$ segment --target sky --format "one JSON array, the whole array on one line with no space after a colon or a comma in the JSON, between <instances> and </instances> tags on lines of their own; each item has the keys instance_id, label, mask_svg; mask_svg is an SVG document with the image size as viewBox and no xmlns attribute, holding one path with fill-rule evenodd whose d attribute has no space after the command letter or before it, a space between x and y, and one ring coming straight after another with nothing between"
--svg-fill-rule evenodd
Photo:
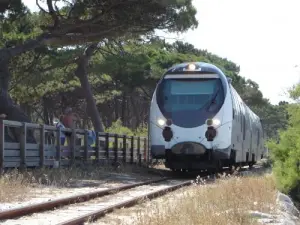
<instances>
[{"instance_id":1,"label":"sky","mask_svg":"<svg viewBox=\"0 0 300 225\"><path fill-rule=\"evenodd\" d=\"M193 0L193 4L198 9L197 18L199 22L198 28L179 35L173 34L162 34L168 38L178 38L186 42L193 44L196 48L203 49L234 62L240 66L240 75L250 79L258 83L262 92L264 97L269 99L272 104L276 104L282 100L289 101L285 93L288 88L300 81L300 15L299 11L300 5L300 0L247 0ZM36 10L35 0L22 0L32 10Z\"/></svg>"}]
</instances>

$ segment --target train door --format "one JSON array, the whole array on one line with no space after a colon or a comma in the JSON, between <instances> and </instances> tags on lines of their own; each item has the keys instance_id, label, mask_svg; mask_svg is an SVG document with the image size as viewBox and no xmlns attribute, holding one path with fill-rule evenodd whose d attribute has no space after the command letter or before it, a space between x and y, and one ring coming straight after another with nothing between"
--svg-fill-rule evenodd
<instances>
[{"instance_id":1,"label":"train door","mask_svg":"<svg viewBox=\"0 0 300 225\"><path fill-rule=\"evenodd\" d=\"M242 158L243 162L246 158L247 147L246 134L246 115L245 117L246 112L247 111L245 111L242 116L242 150L243 154Z\"/></svg>"},{"instance_id":2,"label":"train door","mask_svg":"<svg viewBox=\"0 0 300 225\"><path fill-rule=\"evenodd\" d=\"M257 128L257 146L255 155L255 159L257 160L260 154L259 155L260 149L260 130L261 129Z\"/></svg>"},{"instance_id":3,"label":"train door","mask_svg":"<svg viewBox=\"0 0 300 225\"><path fill-rule=\"evenodd\" d=\"M238 129L239 123L238 125L239 117L239 111L237 101L235 95L234 89L231 84L230 87L232 102L232 107L233 113L232 124L232 128L231 130L232 134L231 141L232 145L232 149L236 151L239 149L239 145L238 134L239 133Z\"/></svg>"},{"instance_id":4,"label":"train door","mask_svg":"<svg viewBox=\"0 0 300 225\"><path fill-rule=\"evenodd\" d=\"M247 109L244 115L244 152L245 156L244 154L244 159L246 159L246 155L249 149L248 135L247 128L248 128L247 123L248 119L247 121Z\"/></svg>"},{"instance_id":5,"label":"train door","mask_svg":"<svg viewBox=\"0 0 300 225\"><path fill-rule=\"evenodd\" d=\"M249 130L250 134L249 139L249 156L248 161L251 161L252 157L253 149L253 120L252 115L253 114L249 113Z\"/></svg>"},{"instance_id":6,"label":"train door","mask_svg":"<svg viewBox=\"0 0 300 225\"><path fill-rule=\"evenodd\" d=\"M251 160L253 151L253 142L252 144L253 140L253 133L251 128L250 133L250 145L249 158L249 162Z\"/></svg>"}]
</instances>

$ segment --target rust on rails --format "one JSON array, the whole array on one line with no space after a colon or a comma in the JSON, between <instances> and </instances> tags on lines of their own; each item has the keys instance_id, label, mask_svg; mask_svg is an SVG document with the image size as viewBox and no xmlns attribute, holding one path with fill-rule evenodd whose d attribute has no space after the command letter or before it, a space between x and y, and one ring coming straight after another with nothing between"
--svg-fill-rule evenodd
<instances>
[{"instance_id":1,"label":"rust on rails","mask_svg":"<svg viewBox=\"0 0 300 225\"><path fill-rule=\"evenodd\" d=\"M131 199L126 201L109 206L98 210L84 215L64 222L57 224L58 225L82 225L87 221L91 222L96 220L100 218L113 211L120 208L133 206L137 204L142 200L146 198L151 199L161 196L168 193L168 192L177 190L178 189L185 186L191 185L193 183L190 181L186 181L179 184L173 185L169 187L156 191L151 192Z\"/></svg>"},{"instance_id":2,"label":"rust on rails","mask_svg":"<svg viewBox=\"0 0 300 225\"><path fill-rule=\"evenodd\" d=\"M96 191L84 194L81 194L68 197L54 200L25 206L13 209L5 210L1 212L0 213L0 220L12 219L27 215L34 213L45 211L71 204L83 202L87 201L94 198L100 197L111 194L121 191L133 188L140 186L161 182L170 179L168 178L160 178L162 179L151 180L143 182L139 182L134 184L123 185L119 187L111 188L104 190Z\"/></svg>"}]
</instances>

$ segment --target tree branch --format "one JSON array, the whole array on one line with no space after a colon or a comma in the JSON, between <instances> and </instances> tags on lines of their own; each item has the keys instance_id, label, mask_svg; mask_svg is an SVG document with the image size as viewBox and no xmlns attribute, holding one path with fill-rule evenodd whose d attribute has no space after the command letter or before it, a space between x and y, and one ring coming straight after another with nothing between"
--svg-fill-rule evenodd
<instances>
[{"instance_id":1,"label":"tree branch","mask_svg":"<svg viewBox=\"0 0 300 225\"><path fill-rule=\"evenodd\" d=\"M54 22L53 29L54 27L54 29L58 27L59 23L59 19L53 7L52 0L47 0L47 5L49 10L49 14L50 14Z\"/></svg>"},{"instance_id":2,"label":"tree branch","mask_svg":"<svg viewBox=\"0 0 300 225\"><path fill-rule=\"evenodd\" d=\"M44 41L51 36L48 34L42 34L35 39L31 39L22 44L16 45L18 46L8 48L4 48L0 49L0 62L2 57L2 60L9 60L13 57L34 49L44 43L42 42Z\"/></svg>"},{"instance_id":3,"label":"tree branch","mask_svg":"<svg viewBox=\"0 0 300 225\"><path fill-rule=\"evenodd\" d=\"M145 87L140 86L139 88L141 89L148 99L149 100L151 100L152 96L149 94L147 92L144 88Z\"/></svg>"},{"instance_id":4,"label":"tree branch","mask_svg":"<svg viewBox=\"0 0 300 225\"><path fill-rule=\"evenodd\" d=\"M36 4L41 11L45 13L48 13L46 10L39 5L39 0L36 0Z\"/></svg>"}]
</instances>

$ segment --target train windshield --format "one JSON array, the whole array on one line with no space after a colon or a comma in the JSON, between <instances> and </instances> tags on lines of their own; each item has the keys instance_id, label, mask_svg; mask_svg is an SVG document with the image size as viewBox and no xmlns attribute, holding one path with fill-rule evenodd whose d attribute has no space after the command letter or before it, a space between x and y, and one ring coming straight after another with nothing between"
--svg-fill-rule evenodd
<instances>
[{"instance_id":1,"label":"train windshield","mask_svg":"<svg viewBox=\"0 0 300 225\"><path fill-rule=\"evenodd\" d=\"M214 116L220 109L224 101L224 92L221 80L217 78L202 79L165 79L160 84L157 91L157 99L158 105L164 116L171 119L175 125L189 128L202 125L208 117Z\"/></svg>"}]
</instances>

